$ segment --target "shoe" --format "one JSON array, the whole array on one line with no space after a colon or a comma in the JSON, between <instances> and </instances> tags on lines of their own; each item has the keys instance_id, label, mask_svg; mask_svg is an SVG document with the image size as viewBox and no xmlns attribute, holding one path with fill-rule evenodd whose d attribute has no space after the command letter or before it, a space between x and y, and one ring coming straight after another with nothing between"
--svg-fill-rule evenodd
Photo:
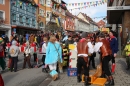
<instances>
[{"instance_id":1,"label":"shoe","mask_svg":"<svg viewBox=\"0 0 130 86\"><path fill-rule=\"evenodd\" d=\"M108 84L105 85L107 86L114 86L114 80L112 79L113 80L109 80Z\"/></svg>"},{"instance_id":2,"label":"shoe","mask_svg":"<svg viewBox=\"0 0 130 86\"><path fill-rule=\"evenodd\" d=\"M90 85L89 82L88 78L85 77L84 81L85 80L84 86L89 86Z\"/></svg>"},{"instance_id":3,"label":"shoe","mask_svg":"<svg viewBox=\"0 0 130 86\"><path fill-rule=\"evenodd\" d=\"M103 78L106 78L105 74L103 74L99 77Z\"/></svg>"},{"instance_id":4,"label":"shoe","mask_svg":"<svg viewBox=\"0 0 130 86\"><path fill-rule=\"evenodd\" d=\"M81 77L79 76L77 76L77 82L80 83L81 81Z\"/></svg>"}]
</instances>

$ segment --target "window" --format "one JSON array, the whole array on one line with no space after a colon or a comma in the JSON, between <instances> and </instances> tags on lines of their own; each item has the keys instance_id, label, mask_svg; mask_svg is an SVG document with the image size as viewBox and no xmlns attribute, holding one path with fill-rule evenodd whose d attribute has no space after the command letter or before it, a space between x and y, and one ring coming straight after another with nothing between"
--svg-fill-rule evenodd
<instances>
[{"instance_id":1,"label":"window","mask_svg":"<svg viewBox=\"0 0 130 86\"><path fill-rule=\"evenodd\" d=\"M11 17L13 22L17 21L16 20L16 14L12 14L12 16Z\"/></svg>"},{"instance_id":2,"label":"window","mask_svg":"<svg viewBox=\"0 0 130 86\"><path fill-rule=\"evenodd\" d=\"M47 0L46 3L47 6L50 6L51 5L51 1L49 0Z\"/></svg>"},{"instance_id":3,"label":"window","mask_svg":"<svg viewBox=\"0 0 130 86\"><path fill-rule=\"evenodd\" d=\"M26 23L28 26L30 22L29 18L26 18Z\"/></svg>"},{"instance_id":4,"label":"window","mask_svg":"<svg viewBox=\"0 0 130 86\"><path fill-rule=\"evenodd\" d=\"M44 5L45 1L46 0L40 0L40 4Z\"/></svg>"},{"instance_id":5,"label":"window","mask_svg":"<svg viewBox=\"0 0 130 86\"><path fill-rule=\"evenodd\" d=\"M2 11L0 11L0 18L3 19L4 19L4 12Z\"/></svg>"},{"instance_id":6,"label":"window","mask_svg":"<svg viewBox=\"0 0 130 86\"><path fill-rule=\"evenodd\" d=\"M44 10L40 9L39 12L40 16L43 16L44 18Z\"/></svg>"},{"instance_id":7,"label":"window","mask_svg":"<svg viewBox=\"0 0 130 86\"><path fill-rule=\"evenodd\" d=\"M4 1L6 0L0 0L0 4L4 4Z\"/></svg>"},{"instance_id":8,"label":"window","mask_svg":"<svg viewBox=\"0 0 130 86\"><path fill-rule=\"evenodd\" d=\"M47 12L47 18L51 17L50 16L50 12Z\"/></svg>"},{"instance_id":9,"label":"window","mask_svg":"<svg viewBox=\"0 0 130 86\"><path fill-rule=\"evenodd\" d=\"M35 20L32 20L32 25L35 26Z\"/></svg>"},{"instance_id":10,"label":"window","mask_svg":"<svg viewBox=\"0 0 130 86\"><path fill-rule=\"evenodd\" d=\"M19 22L22 23L23 23L23 16L19 16Z\"/></svg>"}]
</instances>

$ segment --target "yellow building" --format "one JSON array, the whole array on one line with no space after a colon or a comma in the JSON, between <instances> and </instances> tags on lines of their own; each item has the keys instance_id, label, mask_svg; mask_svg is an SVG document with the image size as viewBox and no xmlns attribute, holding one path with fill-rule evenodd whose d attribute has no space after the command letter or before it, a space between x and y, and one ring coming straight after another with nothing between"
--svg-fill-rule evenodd
<instances>
[{"instance_id":1,"label":"yellow building","mask_svg":"<svg viewBox=\"0 0 130 86\"><path fill-rule=\"evenodd\" d=\"M37 16L38 28L42 29L40 30L46 30L44 29L48 27L46 27L49 23L49 25L52 24L56 24L60 27L63 27L63 24L65 20L65 13L67 9L65 4L66 4L64 1L60 0L36 0L34 1L38 4L39 8L37 10Z\"/></svg>"}]
</instances>

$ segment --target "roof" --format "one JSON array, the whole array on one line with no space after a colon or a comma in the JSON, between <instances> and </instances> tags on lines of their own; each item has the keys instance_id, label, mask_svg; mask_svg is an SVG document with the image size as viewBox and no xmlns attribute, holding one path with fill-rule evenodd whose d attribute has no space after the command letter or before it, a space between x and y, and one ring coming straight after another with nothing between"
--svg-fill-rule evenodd
<instances>
[{"instance_id":1,"label":"roof","mask_svg":"<svg viewBox=\"0 0 130 86\"><path fill-rule=\"evenodd\" d=\"M67 9L66 16L68 16L74 18L75 18L74 15L72 15Z\"/></svg>"},{"instance_id":2,"label":"roof","mask_svg":"<svg viewBox=\"0 0 130 86\"><path fill-rule=\"evenodd\" d=\"M61 1L61 3L66 4L66 2L62 0Z\"/></svg>"}]
</instances>

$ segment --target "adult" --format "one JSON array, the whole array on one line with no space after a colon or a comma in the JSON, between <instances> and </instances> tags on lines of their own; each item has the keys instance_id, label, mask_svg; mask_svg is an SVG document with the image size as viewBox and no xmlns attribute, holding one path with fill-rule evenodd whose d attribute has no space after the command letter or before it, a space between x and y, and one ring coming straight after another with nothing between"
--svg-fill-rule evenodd
<instances>
[{"instance_id":1,"label":"adult","mask_svg":"<svg viewBox=\"0 0 130 86\"><path fill-rule=\"evenodd\" d=\"M95 44L94 49L94 51L97 52L100 50L101 54L102 68L102 75L104 78L106 74L107 75L109 79L109 81L107 85L111 86L114 85L114 80L109 69L109 61L111 60L111 56L112 52L110 47L110 43L105 39L105 35L104 34L100 34L99 37L100 38L96 41L99 41Z\"/></svg>"},{"instance_id":2,"label":"adult","mask_svg":"<svg viewBox=\"0 0 130 86\"><path fill-rule=\"evenodd\" d=\"M26 47L24 53L24 57L23 70L25 68L26 64L27 63L28 63L28 67L31 68L32 68L30 61L31 57L31 49L29 43L30 42L26 42Z\"/></svg>"},{"instance_id":3,"label":"adult","mask_svg":"<svg viewBox=\"0 0 130 86\"><path fill-rule=\"evenodd\" d=\"M67 41L66 39L65 44L66 48L69 48L69 44L73 44L75 42L72 40L72 36L69 35Z\"/></svg>"},{"instance_id":4,"label":"adult","mask_svg":"<svg viewBox=\"0 0 130 86\"><path fill-rule=\"evenodd\" d=\"M62 62L62 50L60 44L56 43L56 38L53 34L51 37L50 35L50 39L48 43L46 53L45 64L47 64L52 72L55 71L55 73L58 73L54 75L52 75L53 80L55 80L59 77L58 76L57 74L59 73L56 72L57 66L57 62L59 62L57 61Z\"/></svg>"},{"instance_id":5,"label":"adult","mask_svg":"<svg viewBox=\"0 0 130 86\"><path fill-rule=\"evenodd\" d=\"M111 30L109 34L110 38L110 45L112 52L112 73L116 72L115 71L115 59L117 55L118 49L118 43L117 38L113 35L115 35L115 32Z\"/></svg>"},{"instance_id":6,"label":"adult","mask_svg":"<svg viewBox=\"0 0 130 86\"><path fill-rule=\"evenodd\" d=\"M1 65L3 72L5 70L6 62L5 64L4 57L4 53L5 49L4 51L4 45L3 47L4 42L2 38L0 36L0 67Z\"/></svg>"},{"instance_id":7,"label":"adult","mask_svg":"<svg viewBox=\"0 0 130 86\"><path fill-rule=\"evenodd\" d=\"M89 85L88 81L89 75L89 67L88 63L89 65L88 57L89 53L93 53L93 46L90 41L91 40L87 38L88 34L85 32L83 32L82 35L82 40L81 38L77 44L78 59L77 60L77 72L78 76L77 77L77 81L80 82L81 81L81 77L79 76L81 76L82 66L84 69L85 80L84 78L85 81L85 86L88 86Z\"/></svg>"},{"instance_id":8,"label":"adult","mask_svg":"<svg viewBox=\"0 0 130 86\"><path fill-rule=\"evenodd\" d=\"M11 66L10 70L11 70L12 73L13 69L14 67L14 72L17 72L17 65L18 59L18 55L20 51L18 46L16 46L17 42L15 41L16 40L12 41L12 44L10 48L9 53L12 59Z\"/></svg>"}]
</instances>

